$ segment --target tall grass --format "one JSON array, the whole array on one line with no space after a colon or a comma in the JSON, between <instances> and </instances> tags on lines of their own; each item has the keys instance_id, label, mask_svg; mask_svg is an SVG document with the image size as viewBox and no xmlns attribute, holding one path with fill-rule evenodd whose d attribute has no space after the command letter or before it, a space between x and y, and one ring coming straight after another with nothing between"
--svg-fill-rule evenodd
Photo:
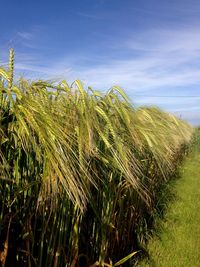
<instances>
[{"instance_id":1,"label":"tall grass","mask_svg":"<svg viewBox=\"0 0 200 267\"><path fill-rule=\"evenodd\" d=\"M13 84L14 53L11 49L9 69L0 68L0 188L1 192L0 199L0 258L2 265L11 266L88 266L93 264L103 266L112 265L111 261L118 265L132 257L134 253L146 240L147 219L153 214L155 207L155 195L160 185L173 174L183 151L183 147L189 142L193 129L186 123L156 108L142 107L136 110L123 91L119 87L114 87L105 94L91 89L85 89L78 79L70 86L64 81L55 85L49 82L41 81L28 82L22 78Z\"/></svg>"}]
</instances>

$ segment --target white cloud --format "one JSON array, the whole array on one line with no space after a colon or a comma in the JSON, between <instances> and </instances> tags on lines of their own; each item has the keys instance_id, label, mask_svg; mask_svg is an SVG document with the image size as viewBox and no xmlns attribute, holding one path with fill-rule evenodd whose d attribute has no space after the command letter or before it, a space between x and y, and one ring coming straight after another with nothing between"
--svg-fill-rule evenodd
<instances>
[{"instance_id":1,"label":"white cloud","mask_svg":"<svg viewBox=\"0 0 200 267\"><path fill-rule=\"evenodd\" d=\"M50 69L54 68L56 71L66 67L72 70L71 77L78 77L88 83L96 87L103 88L109 87L115 84L119 84L129 91L134 90L138 91L147 90L152 90L159 87L167 86L171 87L188 85L200 83L200 28L190 29L159 30L155 30L144 32L128 39L128 40L119 42L119 49L132 53L134 50L138 53L137 57L131 56L127 59L117 57L117 48L116 51L115 59L108 55L101 56L104 58L104 63L87 65L79 64L81 55L72 54L71 59L67 56L63 59L56 62ZM90 59L92 63L92 59L93 55L88 54L84 56ZM48 66L46 69L47 74L53 72L48 70ZM23 35L28 37L29 33L21 33Z\"/></svg>"},{"instance_id":2,"label":"white cloud","mask_svg":"<svg viewBox=\"0 0 200 267\"><path fill-rule=\"evenodd\" d=\"M32 32L17 32L17 35L21 38L27 40L32 40L34 36Z\"/></svg>"},{"instance_id":3,"label":"white cloud","mask_svg":"<svg viewBox=\"0 0 200 267\"><path fill-rule=\"evenodd\" d=\"M191 90L192 86L200 85L200 26L191 28L157 29L149 30L141 33L139 32L133 36L131 35L125 40L119 38L119 42L114 44L113 54L111 55L105 52L100 58L104 59L97 62L95 62L99 55L93 55L88 52L83 55L79 54L64 55L63 59L56 62L49 66L45 66L37 61L17 60L16 67L18 71L30 71L35 76L40 74L40 78L43 77L49 79L65 78L70 82L78 78L88 85L92 86L96 89L100 89L105 90L116 84L120 86L126 90L130 96L139 93L148 91L152 96L156 90L165 88L167 96L176 90L176 95L184 95L181 91L181 87L187 88ZM195 101L194 99L178 99L177 98L149 99L141 98L137 100L142 103L151 101L156 104L162 103L161 105L169 106L169 111L173 111L176 108L182 108L181 103L185 105L190 109ZM28 41L32 37L27 33L18 33L20 36ZM120 51L124 51L131 56L125 58L124 56L117 56ZM91 64L85 64L88 58ZM80 57L82 57L82 61L80 65Z\"/></svg>"},{"instance_id":4,"label":"white cloud","mask_svg":"<svg viewBox=\"0 0 200 267\"><path fill-rule=\"evenodd\" d=\"M130 90L134 90L138 91L145 90L152 90L155 88L166 86L173 88L176 86L186 86L200 83L200 29L187 29L185 30L158 31L152 30L130 39L124 43L124 50L134 51L138 52L137 58L133 57L133 56L126 60L122 59L110 60L108 56L108 61L104 65L88 67L78 73L80 78L86 80L92 85L101 87L110 86L116 83Z\"/></svg>"}]
</instances>

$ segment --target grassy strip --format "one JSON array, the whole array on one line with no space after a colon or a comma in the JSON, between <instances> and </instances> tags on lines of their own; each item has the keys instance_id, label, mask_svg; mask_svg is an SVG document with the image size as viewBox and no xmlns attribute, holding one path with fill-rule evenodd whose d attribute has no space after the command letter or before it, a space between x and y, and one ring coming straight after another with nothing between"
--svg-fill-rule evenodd
<instances>
[{"instance_id":1,"label":"grassy strip","mask_svg":"<svg viewBox=\"0 0 200 267\"><path fill-rule=\"evenodd\" d=\"M200 215L199 211L200 209L200 130L198 130L192 150L183 165L181 171L181 177L173 183L173 187L172 190L176 197L175 201L170 204L169 208L164 221L161 222L162 231L158 237L151 240L148 245L149 260L138 265L141 267L166 267L199 266L200 254L199 246L200 248L200 225L199 227Z\"/></svg>"}]
</instances>

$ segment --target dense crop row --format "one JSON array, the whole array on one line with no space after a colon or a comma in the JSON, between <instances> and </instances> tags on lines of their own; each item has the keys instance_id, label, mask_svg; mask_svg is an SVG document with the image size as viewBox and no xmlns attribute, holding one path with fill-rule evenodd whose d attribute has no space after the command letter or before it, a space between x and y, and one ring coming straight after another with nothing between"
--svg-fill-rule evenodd
<instances>
[{"instance_id":1,"label":"dense crop row","mask_svg":"<svg viewBox=\"0 0 200 267\"><path fill-rule=\"evenodd\" d=\"M115 86L105 94L89 89L85 90L80 82L76 80L71 87L64 81L56 85L41 81L29 82L23 79L13 84L13 51L11 51L8 71L0 68L0 225L0 259L3 266L5 259L7 266L35 266L39 267L60 266L75 266L79 262L81 266L94 264L103 266L106 262L112 265L111 260L115 263L139 248L145 240L148 221L151 217L155 209L155 197L160 185L174 173L185 144L190 140L192 130L190 126L175 117L156 108L143 108L135 109L129 101L123 91Z\"/></svg>"}]
</instances>

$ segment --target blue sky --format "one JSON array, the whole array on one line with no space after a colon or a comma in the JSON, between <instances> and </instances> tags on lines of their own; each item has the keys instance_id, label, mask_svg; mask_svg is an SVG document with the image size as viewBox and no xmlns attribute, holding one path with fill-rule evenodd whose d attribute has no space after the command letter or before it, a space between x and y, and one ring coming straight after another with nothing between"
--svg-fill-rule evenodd
<instances>
[{"instance_id":1,"label":"blue sky","mask_svg":"<svg viewBox=\"0 0 200 267\"><path fill-rule=\"evenodd\" d=\"M96 89L105 91L113 85L119 85L125 90L133 102L138 105L156 105L185 119L195 125L200 124L200 1L194 0L94 0L65 0L52 1L9 0L1 2L0 33L0 65L7 64L8 51L11 46L15 49L16 57L16 76L22 75L28 78L41 78L55 80L65 79L71 83L74 79L81 79L87 87L88 84Z\"/></svg>"}]
</instances>

